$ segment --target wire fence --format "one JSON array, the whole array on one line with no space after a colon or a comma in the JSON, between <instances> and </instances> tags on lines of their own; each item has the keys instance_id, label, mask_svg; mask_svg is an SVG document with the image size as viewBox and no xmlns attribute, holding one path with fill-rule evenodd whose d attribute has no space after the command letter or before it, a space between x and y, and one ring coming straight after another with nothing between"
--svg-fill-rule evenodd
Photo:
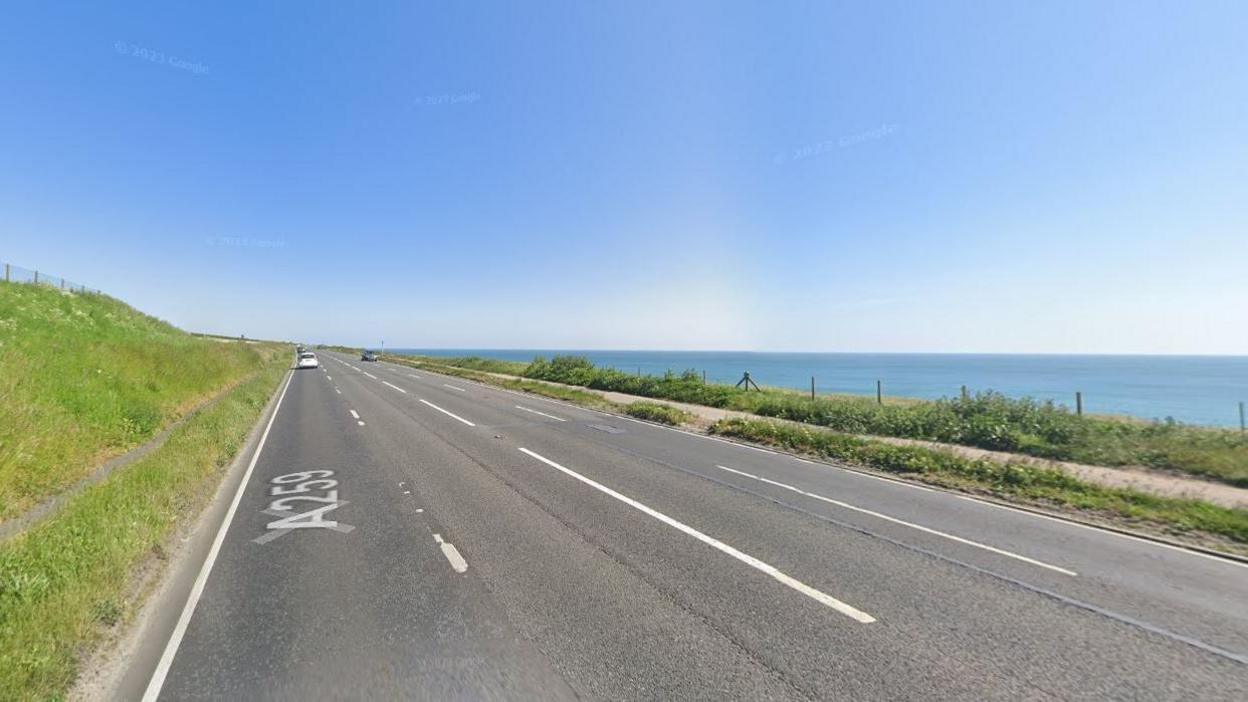
<instances>
[{"instance_id":1,"label":"wire fence","mask_svg":"<svg viewBox=\"0 0 1248 702\"><path fill-rule=\"evenodd\" d=\"M101 291L61 277L50 275L45 272L26 268L4 262L4 282L42 285L82 294L101 294Z\"/></svg>"}]
</instances>

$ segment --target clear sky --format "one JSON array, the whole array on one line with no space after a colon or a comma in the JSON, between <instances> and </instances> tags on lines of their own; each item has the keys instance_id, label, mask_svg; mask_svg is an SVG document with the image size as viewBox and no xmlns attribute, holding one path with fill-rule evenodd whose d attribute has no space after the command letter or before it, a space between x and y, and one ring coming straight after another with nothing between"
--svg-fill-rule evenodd
<instances>
[{"instance_id":1,"label":"clear sky","mask_svg":"<svg viewBox=\"0 0 1248 702\"><path fill-rule=\"evenodd\" d=\"M1248 2L1152 2L445 2L346 3L299 1L276 3L10 3L0 30L0 259L91 284L186 329L229 334L368 345L438 347L1248 354Z\"/></svg>"}]
</instances>

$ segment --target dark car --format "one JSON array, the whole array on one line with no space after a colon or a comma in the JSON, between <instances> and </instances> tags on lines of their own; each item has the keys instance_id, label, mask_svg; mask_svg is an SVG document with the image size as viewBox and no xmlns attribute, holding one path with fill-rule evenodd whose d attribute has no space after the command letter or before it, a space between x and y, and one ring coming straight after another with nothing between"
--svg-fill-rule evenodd
<instances>
[{"instance_id":1,"label":"dark car","mask_svg":"<svg viewBox=\"0 0 1248 702\"><path fill-rule=\"evenodd\" d=\"M375 352L367 350L364 350L361 356L361 361L366 361L375 362L378 360Z\"/></svg>"}]
</instances>

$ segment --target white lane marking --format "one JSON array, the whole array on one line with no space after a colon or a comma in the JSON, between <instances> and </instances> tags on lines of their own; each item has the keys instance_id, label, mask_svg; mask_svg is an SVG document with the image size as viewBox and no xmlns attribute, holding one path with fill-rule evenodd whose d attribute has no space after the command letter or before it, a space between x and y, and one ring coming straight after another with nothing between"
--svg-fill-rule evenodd
<instances>
[{"instance_id":1,"label":"white lane marking","mask_svg":"<svg viewBox=\"0 0 1248 702\"><path fill-rule=\"evenodd\" d=\"M335 385L335 391L339 394L341 394L341 390L337 387Z\"/></svg>"},{"instance_id":2,"label":"white lane marking","mask_svg":"<svg viewBox=\"0 0 1248 702\"><path fill-rule=\"evenodd\" d=\"M947 539L1058 572L1073 577L1078 575L1074 571L951 534L889 516L884 514L820 495L802 490L796 487L756 475L723 466L719 465L715 466L728 472L795 492L802 495L851 510Z\"/></svg>"},{"instance_id":3,"label":"white lane marking","mask_svg":"<svg viewBox=\"0 0 1248 702\"><path fill-rule=\"evenodd\" d=\"M435 540L440 546L442 552L454 570L458 573L462 573L466 571L468 567L467 562L458 551L454 545L444 541L440 534L434 533L433 536ZM416 510L420 512L424 510Z\"/></svg>"},{"instance_id":4,"label":"white lane marking","mask_svg":"<svg viewBox=\"0 0 1248 702\"><path fill-rule=\"evenodd\" d=\"M356 423L360 426L365 426L365 422L361 420Z\"/></svg>"},{"instance_id":5,"label":"white lane marking","mask_svg":"<svg viewBox=\"0 0 1248 702\"><path fill-rule=\"evenodd\" d=\"M443 386L448 388L462 392L466 392L466 390L462 388L448 384L443 384Z\"/></svg>"},{"instance_id":6,"label":"white lane marking","mask_svg":"<svg viewBox=\"0 0 1248 702\"><path fill-rule=\"evenodd\" d=\"M350 367L360 373L361 369L353 365L347 364L351 366Z\"/></svg>"},{"instance_id":7,"label":"white lane marking","mask_svg":"<svg viewBox=\"0 0 1248 702\"><path fill-rule=\"evenodd\" d=\"M410 377L416 379L420 379L420 376L419 376L412 374L407 374L409 378Z\"/></svg>"},{"instance_id":8,"label":"white lane marking","mask_svg":"<svg viewBox=\"0 0 1248 702\"><path fill-rule=\"evenodd\" d=\"M332 376L327 375L327 380L332 381Z\"/></svg>"},{"instance_id":9,"label":"white lane marking","mask_svg":"<svg viewBox=\"0 0 1248 702\"><path fill-rule=\"evenodd\" d=\"M290 383L292 375L288 372L286 383L250 461L224 519L221 524L205 561L195 581L186 603L142 698L143 702L154 702L158 698L173 661L205 586L233 518L259 458Z\"/></svg>"},{"instance_id":10,"label":"white lane marking","mask_svg":"<svg viewBox=\"0 0 1248 702\"><path fill-rule=\"evenodd\" d=\"M446 410L423 399L420 399L419 401L434 409L443 413L471 427L476 427L474 423Z\"/></svg>"},{"instance_id":11,"label":"white lane marking","mask_svg":"<svg viewBox=\"0 0 1248 702\"><path fill-rule=\"evenodd\" d=\"M364 375L373 379L377 379L377 377L365 371L363 373Z\"/></svg>"},{"instance_id":12,"label":"white lane marking","mask_svg":"<svg viewBox=\"0 0 1248 702\"><path fill-rule=\"evenodd\" d=\"M357 419L357 421L360 417L360 415L353 409L349 410L349 411L353 418Z\"/></svg>"},{"instance_id":13,"label":"white lane marking","mask_svg":"<svg viewBox=\"0 0 1248 702\"><path fill-rule=\"evenodd\" d=\"M874 617L826 594L784 573L773 566L740 551L687 525L542 456L525 448L519 448L520 451L678 530L768 575L779 582L861 623L871 623L876 621Z\"/></svg>"},{"instance_id":14,"label":"white lane marking","mask_svg":"<svg viewBox=\"0 0 1248 702\"><path fill-rule=\"evenodd\" d=\"M407 391L386 381L382 381L383 384L388 386L406 395Z\"/></svg>"},{"instance_id":15,"label":"white lane marking","mask_svg":"<svg viewBox=\"0 0 1248 702\"><path fill-rule=\"evenodd\" d=\"M458 573L465 573L469 565L453 544L443 542L440 547L444 555L451 565L452 568Z\"/></svg>"},{"instance_id":16,"label":"white lane marking","mask_svg":"<svg viewBox=\"0 0 1248 702\"><path fill-rule=\"evenodd\" d=\"M529 408L520 405L516 405L515 407L522 410L545 417L558 421L562 422L566 421L565 419Z\"/></svg>"}]
</instances>

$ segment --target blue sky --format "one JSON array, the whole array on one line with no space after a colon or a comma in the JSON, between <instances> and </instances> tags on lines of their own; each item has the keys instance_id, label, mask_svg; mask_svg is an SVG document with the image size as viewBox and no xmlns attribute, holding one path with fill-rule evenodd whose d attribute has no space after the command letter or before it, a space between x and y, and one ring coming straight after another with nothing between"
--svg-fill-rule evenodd
<instances>
[{"instance_id":1,"label":"blue sky","mask_svg":"<svg viewBox=\"0 0 1248 702\"><path fill-rule=\"evenodd\" d=\"M0 259L86 282L189 330L369 345L441 347L1248 354L1248 5L1241 3L912 3L336 3L301 3L28 3L9 8L0 35Z\"/></svg>"}]
</instances>

